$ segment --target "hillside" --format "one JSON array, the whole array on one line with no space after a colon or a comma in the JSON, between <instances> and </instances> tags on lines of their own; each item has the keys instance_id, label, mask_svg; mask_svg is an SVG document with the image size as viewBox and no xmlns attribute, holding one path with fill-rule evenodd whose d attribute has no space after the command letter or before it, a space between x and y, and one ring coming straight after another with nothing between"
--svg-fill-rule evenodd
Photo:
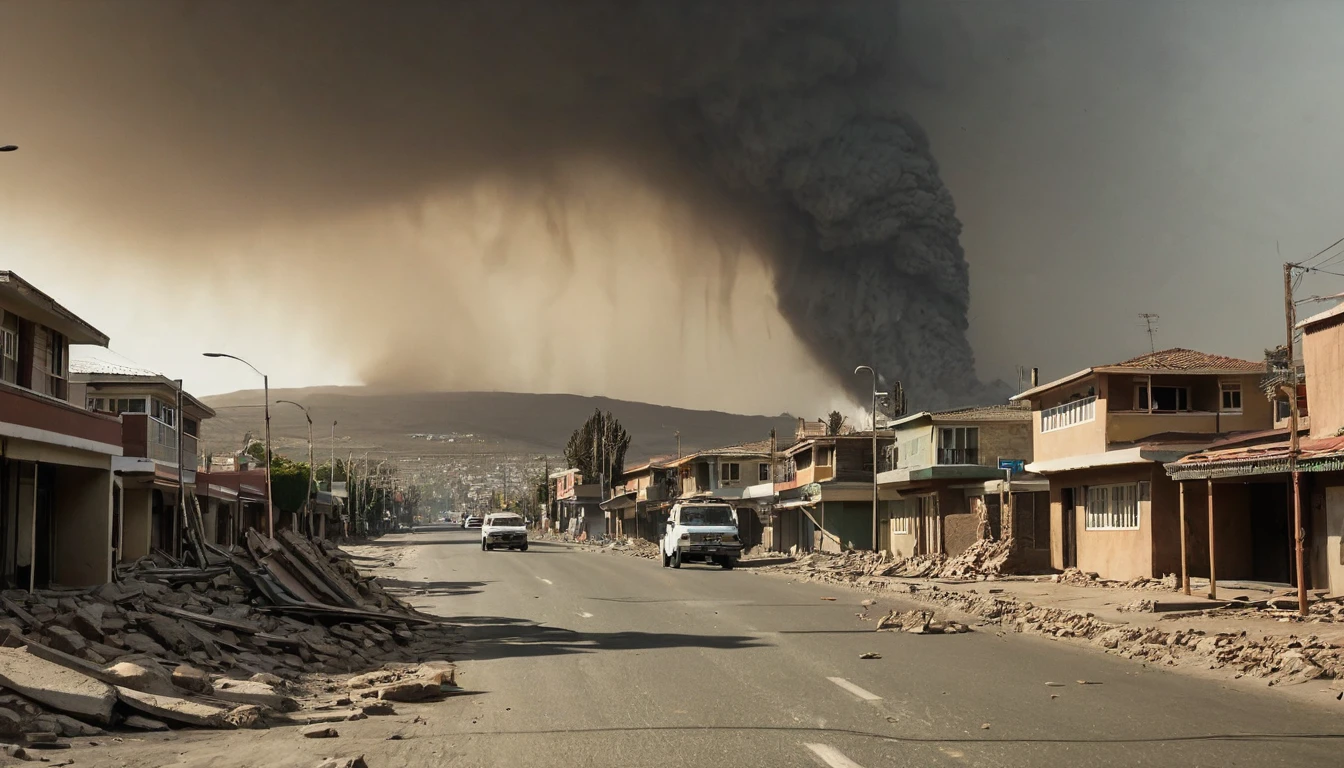
<instances>
[{"instance_id":1,"label":"hillside","mask_svg":"<svg viewBox=\"0 0 1344 768\"><path fill-rule=\"evenodd\" d=\"M315 449L320 460L331 451L331 421L337 420L337 455L373 451L422 456L461 456L495 454L560 455L570 434L597 408L614 414L633 438L626 465L657 455L675 455L677 448L676 431L680 431L683 452L768 438L771 428L791 439L797 420L787 415L768 417L693 410L597 397L489 392L438 392L396 393L360 387L325 387L272 390L272 433L276 450L299 459L306 451L307 424L300 409L274 401L287 398L304 404L313 416ZM204 449L214 452L241 448L245 432L262 435L261 391L251 390L204 398L219 414L203 424Z\"/></svg>"}]
</instances>

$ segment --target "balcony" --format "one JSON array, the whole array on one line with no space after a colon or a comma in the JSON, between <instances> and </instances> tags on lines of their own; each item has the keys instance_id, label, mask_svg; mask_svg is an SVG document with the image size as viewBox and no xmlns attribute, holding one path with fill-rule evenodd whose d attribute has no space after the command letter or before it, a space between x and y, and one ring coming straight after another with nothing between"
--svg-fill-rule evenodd
<instances>
[{"instance_id":1,"label":"balcony","mask_svg":"<svg viewBox=\"0 0 1344 768\"><path fill-rule=\"evenodd\" d=\"M181 461L182 467L194 469L199 465L199 448L197 438L190 435L182 435L182 451L179 457L177 428L144 414L122 414L122 443L125 455L140 457L175 465Z\"/></svg>"},{"instance_id":2,"label":"balcony","mask_svg":"<svg viewBox=\"0 0 1344 768\"><path fill-rule=\"evenodd\" d=\"M1040 420L1040 431L1044 433L1066 428L1094 421L1096 417L1096 410L1097 396L1090 397L1042 410Z\"/></svg>"},{"instance_id":3,"label":"balcony","mask_svg":"<svg viewBox=\"0 0 1344 768\"><path fill-rule=\"evenodd\" d=\"M35 441L57 442L56 435L67 439L61 441L79 448L118 456L121 451L121 426L116 417L95 413L61 400L5 382L0 382L0 434ZM53 435L49 441L43 434Z\"/></svg>"}]
</instances>

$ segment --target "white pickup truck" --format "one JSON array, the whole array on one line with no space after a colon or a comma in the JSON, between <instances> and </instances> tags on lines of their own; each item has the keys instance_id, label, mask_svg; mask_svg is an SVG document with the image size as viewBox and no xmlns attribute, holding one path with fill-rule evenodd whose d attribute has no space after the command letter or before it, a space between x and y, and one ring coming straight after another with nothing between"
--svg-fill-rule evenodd
<instances>
[{"instance_id":1,"label":"white pickup truck","mask_svg":"<svg viewBox=\"0 0 1344 768\"><path fill-rule=\"evenodd\" d=\"M488 514L481 527L482 535L482 549L488 551L498 547L527 551L528 547L526 524L522 517L516 514L508 513Z\"/></svg>"},{"instance_id":2,"label":"white pickup truck","mask_svg":"<svg viewBox=\"0 0 1344 768\"><path fill-rule=\"evenodd\" d=\"M742 552L735 510L725 502L715 499L698 499L679 502L673 506L661 544L663 567L680 568L683 562L699 562L716 563L726 570L732 570Z\"/></svg>"}]
</instances>

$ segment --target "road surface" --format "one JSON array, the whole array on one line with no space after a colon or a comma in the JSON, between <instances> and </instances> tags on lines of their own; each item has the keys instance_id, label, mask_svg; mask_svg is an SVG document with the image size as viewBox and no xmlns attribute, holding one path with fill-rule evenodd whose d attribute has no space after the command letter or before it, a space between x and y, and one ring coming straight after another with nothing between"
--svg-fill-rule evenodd
<instances>
[{"instance_id":1,"label":"road surface","mask_svg":"<svg viewBox=\"0 0 1344 768\"><path fill-rule=\"evenodd\" d=\"M986 630L948 637L879 633L855 617L864 594L749 572L696 565L666 570L653 561L535 541L529 552L481 552L478 531L434 530L383 538L381 546L412 548L395 578L418 585L417 605L461 623L468 641L455 649L460 683L470 692L439 703L399 707L399 716L339 724L340 739L305 741L291 729L162 737L100 750L77 750L78 765L316 766L319 757L363 754L370 766L748 766L955 766L1146 765L1289 766L1338 764L1344 741L1341 713L1213 681L1167 672L1062 643ZM878 608L916 607L884 598ZM880 659L860 660L866 651L882 654Z\"/></svg>"}]
</instances>

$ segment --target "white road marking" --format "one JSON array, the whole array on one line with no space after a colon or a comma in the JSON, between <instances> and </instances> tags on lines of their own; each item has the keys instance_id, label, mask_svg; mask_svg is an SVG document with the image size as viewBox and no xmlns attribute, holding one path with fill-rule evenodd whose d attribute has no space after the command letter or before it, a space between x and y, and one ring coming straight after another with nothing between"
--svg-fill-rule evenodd
<instances>
[{"instance_id":1,"label":"white road marking","mask_svg":"<svg viewBox=\"0 0 1344 768\"><path fill-rule=\"evenodd\" d=\"M548 579L540 577L535 577L537 578L548 585L553 585L552 581Z\"/></svg>"},{"instance_id":2,"label":"white road marking","mask_svg":"<svg viewBox=\"0 0 1344 768\"><path fill-rule=\"evenodd\" d=\"M807 743L803 745L811 751L821 760L832 768L863 768L850 759L834 747L827 744Z\"/></svg>"},{"instance_id":3,"label":"white road marking","mask_svg":"<svg viewBox=\"0 0 1344 768\"><path fill-rule=\"evenodd\" d=\"M583 618L591 618L595 615L587 612L580 612L575 614Z\"/></svg>"},{"instance_id":4,"label":"white road marking","mask_svg":"<svg viewBox=\"0 0 1344 768\"><path fill-rule=\"evenodd\" d=\"M828 680L858 697L866 701L880 701L881 697L874 694L858 686L843 678L835 677L827 677Z\"/></svg>"}]
</instances>

